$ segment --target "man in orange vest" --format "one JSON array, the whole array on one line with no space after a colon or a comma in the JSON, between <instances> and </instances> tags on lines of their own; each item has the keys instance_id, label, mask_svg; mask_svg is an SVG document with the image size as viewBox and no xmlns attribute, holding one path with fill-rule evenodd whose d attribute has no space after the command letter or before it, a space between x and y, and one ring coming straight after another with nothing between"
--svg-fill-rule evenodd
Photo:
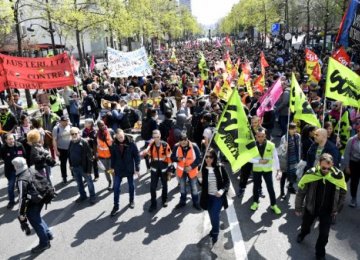
<instances>
[{"instance_id":1,"label":"man in orange vest","mask_svg":"<svg viewBox=\"0 0 360 260\"><path fill-rule=\"evenodd\" d=\"M163 207L167 207L167 195L168 191L167 182L167 176L168 168L171 163L170 155L171 157L171 151L170 147L166 142L161 140L161 134L159 130L154 130L152 133L152 139L149 144L147 149L145 150L143 154L147 154L149 156L150 162L151 182L150 186L151 200L151 204L148 212L152 212L157 208L156 195L156 190L159 178L161 179L162 187L162 203Z\"/></svg>"},{"instance_id":2,"label":"man in orange vest","mask_svg":"<svg viewBox=\"0 0 360 260\"><path fill-rule=\"evenodd\" d=\"M176 170L176 174L179 180L180 186L180 202L177 204L176 209L183 208L186 204L186 181L188 177L190 182L191 188L191 192L193 203L193 207L197 209L197 210L201 210L199 203L199 199L197 187L197 183L198 167L201 162L200 151L197 145L189 141L186 132L182 132L180 136L180 141L174 146L171 157L172 161L177 163Z\"/></svg>"}]
</instances>

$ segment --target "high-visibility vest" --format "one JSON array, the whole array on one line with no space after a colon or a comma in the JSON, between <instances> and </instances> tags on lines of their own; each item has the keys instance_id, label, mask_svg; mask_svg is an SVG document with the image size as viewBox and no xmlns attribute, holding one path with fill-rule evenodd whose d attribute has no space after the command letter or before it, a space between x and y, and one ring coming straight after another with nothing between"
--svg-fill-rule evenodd
<instances>
[{"instance_id":1,"label":"high-visibility vest","mask_svg":"<svg viewBox=\"0 0 360 260\"><path fill-rule=\"evenodd\" d=\"M61 100L58 94L54 95L51 95L50 99L51 97L51 99L55 99L55 103L51 104L50 109L51 107L51 111L55 113L56 112L58 112L61 108Z\"/></svg>"},{"instance_id":2,"label":"high-visibility vest","mask_svg":"<svg viewBox=\"0 0 360 260\"><path fill-rule=\"evenodd\" d=\"M256 172L272 172L273 158L273 152L275 148L275 144L270 141L267 140L266 143L265 151L264 152L263 157L257 156L259 157L253 158L259 160L264 159L268 160L268 164L253 163L253 171Z\"/></svg>"},{"instance_id":3,"label":"high-visibility vest","mask_svg":"<svg viewBox=\"0 0 360 260\"><path fill-rule=\"evenodd\" d=\"M150 164L152 165L156 165L160 166L162 172L166 172L168 166L171 162L171 151L170 147L166 142L162 141L158 149L157 148L155 142L149 144L150 148L149 152L148 153L150 157L152 163L155 162L155 164ZM155 168L150 166L150 170L155 172L158 170Z\"/></svg>"},{"instance_id":4,"label":"high-visibility vest","mask_svg":"<svg viewBox=\"0 0 360 260\"><path fill-rule=\"evenodd\" d=\"M179 145L177 148L176 154L177 158L182 158L184 159L178 162L177 163L176 172L178 177L181 178L183 174L184 168L191 165L196 159L196 155L192 144L193 143L189 142L189 149L187 153L185 159L182 149L183 148ZM192 179L196 177L198 173L198 168L197 166L188 172L189 177Z\"/></svg>"},{"instance_id":5,"label":"high-visibility vest","mask_svg":"<svg viewBox=\"0 0 360 260\"><path fill-rule=\"evenodd\" d=\"M103 159L107 159L111 157L110 149L110 145L111 147L113 141L109 133L107 133L106 140L106 142L98 138L97 139L97 151L98 157Z\"/></svg>"}]
</instances>

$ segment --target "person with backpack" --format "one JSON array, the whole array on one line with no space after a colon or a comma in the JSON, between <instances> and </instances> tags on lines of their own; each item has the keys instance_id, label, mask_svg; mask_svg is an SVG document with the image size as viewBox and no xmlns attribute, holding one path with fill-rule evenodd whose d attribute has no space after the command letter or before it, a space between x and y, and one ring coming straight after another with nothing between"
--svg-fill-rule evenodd
<instances>
[{"instance_id":1,"label":"person with backpack","mask_svg":"<svg viewBox=\"0 0 360 260\"><path fill-rule=\"evenodd\" d=\"M87 141L80 136L80 130L76 127L72 127L70 131L71 137L72 139L70 143L69 150L69 163L74 173L74 176L77 183L78 189L80 196L75 202L79 203L87 199L87 196L84 188L83 177L87 184L89 190L90 198L90 204L92 205L96 203L95 190L93 182L91 177L92 159L93 155L89 145Z\"/></svg>"},{"instance_id":2,"label":"person with backpack","mask_svg":"<svg viewBox=\"0 0 360 260\"><path fill-rule=\"evenodd\" d=\"M288 187L288 193L292 194L296 194L296 191L294 185L296 181L297 176L296 175L297 166L300 161L301 157L301 139L300 134L296 133L297 127L296 123L290 123L288 129L288 134L283 136L281 139L280 145L278 151L280 164L280 168L283 174L280 181L280 186L281 196L280 194L281 199L285 199L286 197L284 190L286 179L289 181Z\"/></svg>"},{"instance_id":3,"label":"person with backpack","mask_svg":"<svg viewBox=\"0 0 360 260\"><path fill-rule=\"evenodd\" d=\"M14 167L11 162L14 158L19 157L25 157L26 153L24 148L22 144L16 141L13 134L9 133L4 135L5 142L2 146L0 150L0 157L4 162L4 170L5 176L8 181L8 187L7 187L9 202L6 209L12 209L15 204L15 188L16 176Z\"/></svg>"},{"instance_id":4,"label":"person with backpack","mask_svg":"<svg viewBox=\"0 0 360 260\"><path fill-rule=\"evenodd\" d=\"M169 137L170 130L175 127L175 122L173 118L172 120L172 113L171 111L167 111L164 113L165 117L164 120L159 124L159 128L161 135L161 140L165 141L166 142L168 137Z\"/></svg>"},{"instance_id":5,"label":"person with backpack","mask_svg":"<svg viewBox=\"0 0 360 260\"><path fill-rule=\"evenodd\" d=\"M96 117L97 111L97 105L95 100L92 94L87 94L87 92L85 91L81 91L83 100L82 105L82 113L84 114L85 118L90 118L94 120Z\"/></svg>"},{"instance_id":6,"label":"person with backpack","mask_svg":"<svg viewBox=\"0 0 360 260\"><path fill-rule=\"evenodd\" d=\"M158 129L157 116L157 112L154 108L149 108L147 111L146 117L142 120L141 131L141 138L145 141L144 148L145 149L147 148L149 144L152 137L152 132L157 129ZM150 171L150 163L147 155L145 158L147 170L147 173L151 172Z\"/></svg>"},{"instance_id":7,"label":"person with backpack","mask_svg":"<svg viewBox=\"0 0 360 260\"><path fill-rule=\"evenodd\" d=\"M186 124L187 120L186 114L180 113L176 115L176 122L174 127L170 129L169 135L167 139L167 142L172 150L174 146L175 146L175 144L179 142L180 138L182 132L187 132Z\"/></svg>"},{"instance_id":8,"label":"person with backpack","mask_svg":"<svg viewBox=\"0 0 360 260\"><path fill-rule=\"evenodd\" d=\"M30 224L35 231L39 239L39 244L35 247L31 249L31 253L38 254L51 247L50 242L54 237L47 224L41 216L41 211L44 205L44 201L36 201L35 196L36 190L35 185L33 182L33 178L32 174L28 168L27 164L25 159L21 157L16 157L10 162L12 163L16 173L17 182L17 186L19 191L19 217L18 217L21 222L28 220Z\"/></svg>"},{"instance_id":9,"label":"person with backpack","mask_svg":"<svg viewBox=\"0 0 360 260\"><path fill-rule=\"evenodd\" d=\"M151 204L149 208L149 212L153 212L157 208L156 195L156 191L159 179L161 180L162 186L162 206L167 208L167 196L168 190L167 181L168 169L171 164L171 160L170 158L171 154L171 150L169 145L165 141L161 140L161 134L159 130L154 130L152 134L152 140L147 149L142 153L148 155L150 160L151 184L150 182Z\"/></svg>"}]
</instances>

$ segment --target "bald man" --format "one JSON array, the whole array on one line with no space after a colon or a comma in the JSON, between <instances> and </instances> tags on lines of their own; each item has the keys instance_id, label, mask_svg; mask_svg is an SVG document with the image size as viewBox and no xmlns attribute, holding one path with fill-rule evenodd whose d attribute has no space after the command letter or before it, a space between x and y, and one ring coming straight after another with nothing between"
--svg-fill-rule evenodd
<instances>
[{"instance_id":1,"label":"bald man","mask_svg":"<svg viewBox=\"0 0 360 260\"><path fill-rule=\"evenodd\" d=\"M334 144L330 141L328 141L327 134L327 130L323 128L322 128L315 130L314 141L315 141L310 147L307 154L307 165L305 171L315 166L318 162L321 155L325 153L328 153L333 156L334 166L339 167L340 157L341 156L339 151L335 144Z\"/></svg>"}]
</instances>

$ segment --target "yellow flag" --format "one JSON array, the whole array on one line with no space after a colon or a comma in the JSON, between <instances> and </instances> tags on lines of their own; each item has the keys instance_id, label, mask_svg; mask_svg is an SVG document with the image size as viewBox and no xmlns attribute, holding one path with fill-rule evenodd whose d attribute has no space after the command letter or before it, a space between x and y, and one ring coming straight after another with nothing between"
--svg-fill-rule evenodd
<instances>
[{"instance_id":1,"label":"yellow flag","mask_svg":"<svg viewBox=\"0 0 360 260\"><path fill-rule=\"evenodd\" d=\"M347 67L343 65L334 59L329 57L329 62L328 67L326 83L326 97L334 99L342 102L346 106L351 106L360 108L360 76Z\"/></svg>"},{"instance_id":2,"label":"yellow flag","mask_svg":"<svg viewBox=\"0 0 360 260\"><path fill-rule=\"evenodd\" d=\"M225 80L223 85L220 90L220 93L218 95L219 98L225 101L228 101L232 93L232 89L227 80Z\"/></svg>"},{"instance_id":3,"label":"yellow flag","mask_svg":"<svg viewBox=\"0 0 360 260\"><path fill-rule=\"evenodd\" d=\"M312 125L319 127L321 127L320 123L314 112L305 95L299 85L297 81L294 73L292 73L291 87L290 104L290 109L294 114L294 119L297 119L302 120Z\"/></svg>"},{"instance_id":4,"label":"yellow flag","mask_svg":"<svg viewBox=\"0 0 360 260\"><path fill-rule=\"evenodd\" d=\"M350 137L351 126L349 118L349 112L347 111L345 111L340 120L336 125L334 129L334 133L339 133L340 140L341 146L340 152L343 154L348 140ZM339 131L339 127L340 127L340 131Z\"/></svg>"},{"instance_id":5,"label":"yellow flag","mask_svg":"<svg viewBox=\"0 0 360 260\"><path fill-rule=\"evenodd\" d=\"M241 167L259 154L254 138L239 95L237 91L233 91L231 96L225 107L218 124L216 133L214 137L215 142L221 151L226 157L229 160L233 173L239 171Z\"/></svg>"}]
</instances>

